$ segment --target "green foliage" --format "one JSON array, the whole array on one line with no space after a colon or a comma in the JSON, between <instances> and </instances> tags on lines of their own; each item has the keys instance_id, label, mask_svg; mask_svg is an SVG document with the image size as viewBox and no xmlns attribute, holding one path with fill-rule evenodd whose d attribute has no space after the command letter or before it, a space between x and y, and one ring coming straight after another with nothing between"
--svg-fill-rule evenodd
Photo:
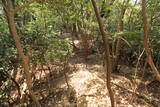
<instances>
[{"instance_id":1,"label":"green foliage","mask_svg":"<svg viewBox=\"0 0 160 107\"><path fill-rule=\"evenodd\" d=\"M56 59L65 60L71 56L73 55L72 50L72 49L69 44L69 39L68 38L58 39L60 38L56 38L52 40L51 41L49 46L49 50L47 50L46 55L46 59L47 61L51 61Z\"/></svg>"},{"instance_id":2,"label":"green foliage","mask_svg":"<svg viewBox=\"0 0 160 107\"><path fill-rule=\"evenodd\" d=\"M70 40L70 39L66 37L67 38L62 37L65 35L61 35L59 29L63 28L62 20L66 20L67 19L63 19L61 20L62 17L58 16L53 16L53 14L57 12L53 11L52 12L52 7L51 9L44 4L42 5L38 5L37 3L38 8L30 7L34 14L27 14L32 17L31 18L30 20L27 20L27 22L21 26L19 28L19 32L21 36L21 41L22 39L24 47L26 50L29 46L31 49L32 52L33 50L33 54L31 55L31 59L33 63L39 63L43 60L44 61L50 62L55 60L56 59L62 59L60 60L67 58L72 55L71 53L72 49L69 44ZM25 9L24 11L26 11ZM23 11L22 12L23 14Z\"/></svg>"},{"instance_id":3,"label":"green foliage","mask_svg":"<svg viewBox=\"0 0 160 107\"><path fill-rule=\"evenodd\" d=\"M51 63L56 60L65 61L74 55L72 48L70 44L72 36L73 25L79 26L75 29L82 30L77 32L78 34L82 33L87 34L91 34L99 39L99 31L98 26L92 6L89 0L45 0L45 2L32 3L29 7L23 9L16 14L15 15L15 19L19 36L21 40L25 54L26 54L29 48L30 54L30 63L34 64L47 63ZM125 57L129 53L131 58L134 53L138 53L142 52L143 48L143 25L142 20L141 9L140 4L129 3L123 4L123 0L115 0L111 6L110 4L112 0L108 0L103 4L101 0L97 0L98 8L101 12L102 9L110 11L103 20L105 27L107 33L109 37L110 43L114 44L116 36L122 35L123 40L121 46L121 50ZM3 83L3 88L0 92L0 98L5 95L8 91L7 82L6 82L8 78L3 74L6 72L12 72L15 66L19 67L20 60L18 59L17 50L9 32L7 21L4 12L0 9L0 87ZM147 10L149 18L150 24L150 34L151 46L154 60L159 67L160 65L159 63L160 59L159 49L160 41L159 39L160 35L160 28L159 30L160 22L160 0L149 0L147 3ZM120 17L120 11L125 6L126 10L123 20L124 24L124 31L117 33L118 24L117 23ZM15 8L31 0L17 0L14 4L14 8ZM66 33L70 33L68 37ZM130 46L128 48L127 42Z\"/></svg>"}]
</instances>

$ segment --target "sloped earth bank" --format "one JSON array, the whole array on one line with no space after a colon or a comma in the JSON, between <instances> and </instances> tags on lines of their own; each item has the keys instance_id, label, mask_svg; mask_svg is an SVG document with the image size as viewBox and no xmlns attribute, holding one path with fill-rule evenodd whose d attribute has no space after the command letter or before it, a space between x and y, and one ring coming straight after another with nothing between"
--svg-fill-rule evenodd
<instances>
[{"instance_id":1,"label":"sloped earth bank","mask_svg":"<svg viewBox=\"0 0 160 107\"><path fill-rule=\"evenodd\" d=\"M64 76L62 76L57 79L52 80L51 84L50 82L51 91L48 92L47 86L45 82L43 83L45 84L40 84L39 88L37 84L37 88L41 90L40 91L34 90L37 91L37 96L42 96L39 98L43 107L97 107L111 107L110 105L110 101L108 92L106 87L105 78L105 73L102 66L101 65L101 59L96 56L91 56L88 61L87 63L82 59L84 58L76 57L72 58L70 61L69 65L76 68L71 72L67 74L69 83L69 90L66 84ZM132 75L134 71L130 68L129 68L125 66L119 71L123 71L122 73L112 75L112 88L114 92L115 96L114 95L117 107L160 107L160 83L154 81L146 85L144 83L140 83L139 87L136 91L134 95L133 92L133 88L134 84L131 79L126 76L128 76L125 72L126 72L131 75Z\"/></svg>"}]
</instances>

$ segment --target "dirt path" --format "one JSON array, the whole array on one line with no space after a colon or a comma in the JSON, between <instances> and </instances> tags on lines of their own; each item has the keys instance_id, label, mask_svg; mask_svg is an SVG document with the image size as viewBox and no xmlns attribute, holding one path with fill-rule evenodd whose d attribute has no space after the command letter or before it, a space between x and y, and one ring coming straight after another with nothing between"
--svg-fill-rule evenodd
<instances>
[{"instance_id":1,"label":"dirt path","mask_svg":"<svg viewBox=\"0 0 160 107\"><path fill-rule=\"evenodd\" d=\"M78 67L78 71L73 74L72 75L70 79L70 85L75 89L77 98L78 98L78 102L79 104L77 105L84 107L107 107L105 106L110 107L107 105L110 105L110 101L108 95L105 84L105 81L100 78L96 75L96 73L91 72L84 67L84 65L79 65L81 64L77 65ZM84 99L85 101L85 102L83 101Z\"/></svg>"},{"instance_id":2,"label":"dirt path","mask_svg":"<svg viewBox=\"0 0 160 107\"><path fill-rule=\"evenodd\" d=\"M105 77L105 73L103 69L102 64L100 64L100 61L96 60L94 56L93 59L89 60L88 63L84 62L83 58L78 58L78 60L74 58L70 61L69 65L73 67L73 65L75 66L76 70L72 71L74 72L67 73L68 80L70 87L70 89L68 89L63 74L62 76L55 79L50 83L52 88L52 92L48 93L48 91L46 87L45 86L48 86L44 83L45 91L43 96L47 96L43 98L44 100L45 101L41 100L44 105L44 107L55 107L111 107L110 105L110 101L108 93L106 86ZM114 95L117 107L159 107L160 103L158 97L155 99L151 94L153 93L149 92L145 93L146 88L142 85L142 90L138 92L133 101L131 101L132 96L133 88L134 85L132 81L124 75L114 74L112 72L112 78L111 80L112 84L112 88L114 92ZM132 69L131 68L123 69L127 71L125 72L131 72L133 71L128 71ZM141 95L143 94L147 95L145 96Z\"/></svg>"},{"instance_id":3,"label":"dirt path","mask_svg":"<svg viewBox=\"0 0 160 107\"><path fill-rule=\"evenodd\" d=\"M78 107L110 107L110 101L108 93L106 86L105 79L105 72L103 72L103 67L99 64L95 64L92 61L90 62L94 64L89 64L86 67L85 63L80 63L76 64L77 71L72 74L69 75L69 82L72 87L76 92L77 104ZM113 74L112 79L112 88L114 92L115 96L115 99L117 106L118 107L158 107L159 104L153 104L152 106L152 100L146 101L149 99L146 97L144 97L140 95L136 97L135 97L133 101L131 101L132 95L132 90L133 84L130 80L123 76Z\"/></svg>"}]
</instances>

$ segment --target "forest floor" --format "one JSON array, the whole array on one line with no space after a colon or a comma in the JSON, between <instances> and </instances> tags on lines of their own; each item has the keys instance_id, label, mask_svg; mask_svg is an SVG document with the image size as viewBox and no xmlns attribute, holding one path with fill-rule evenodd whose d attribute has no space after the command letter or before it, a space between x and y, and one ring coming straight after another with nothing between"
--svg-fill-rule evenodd
<instances>
[{"instance_id":1,"label":"forest floor","mask_svg":"<svg viewBox=\"0 0 160 107\"><path fill-rule=\"evenodd\" d=\"M87 63L82 56L75 56L70 59L67 66L64 70L64 65L60 62L54 62L54 63L43 67L43 69L38 69L34 70L33 74L35 74L34 80L33 89L36 95L43 107L110 107L110 100L106 85L106 77L102 62L102 58L95 54L88 57ZM120 65L119 73L113 71L111 79L111 85L114 93L114 97L116 102L116 107L160 107L160 82L154 81L151 75L146 73L142 82L140 76L136 76L136 78L134 78L136 68L123 65ZM26 85L22 81L21 90L25 90ZM35 107L33 103L27 102L28 107ZM63 71L65 71L67 76L67 80L69 85L67 85L65 76ZM30 101L28 98L23 101ZM14 96L14 92L13 94L10 96ZM48 67L46 66L50 66L50 68ZM139 75L139 73L136 74ZM18 107L20 106L15 106Z\"/></svg>"},{"instance_id":2,"label":"forest floor","mask_svg":"<svg viewBox=\"0 0 160 107\"><path fill-rule=\"evenodd\" d=\"M53 75L48 73L48 75L44 75L44 80L38 80L42 82L40 84L36 83L34 87L37 87L34 89L37 94L37 96L42 96L39 99L43 107L98 107L111 107L110 104L110 100L106 85L106 83L105 78L106 80L105 72L103 68L101 58L95 55L91 55L90 57L89 55L89 59L86 63L81 56L73 57L69 62L69 68L67 72L67 78L69 85L69 87L67 87L65 76L63 75L61 67L58 68L54 67L56 69L52 71ZM118 73L112 73L111 83L113 91L114 91L114 96L116 103L117 107L160 107L160 83L156 81L150 81L148 77L151 75L145 75L144 81L142 82L139 78L133 79L132 76L134 76L135 68L122 65L121 64L120 72ZM61 64L57 65L58 66Z\"/></svg>"}]
</instances>

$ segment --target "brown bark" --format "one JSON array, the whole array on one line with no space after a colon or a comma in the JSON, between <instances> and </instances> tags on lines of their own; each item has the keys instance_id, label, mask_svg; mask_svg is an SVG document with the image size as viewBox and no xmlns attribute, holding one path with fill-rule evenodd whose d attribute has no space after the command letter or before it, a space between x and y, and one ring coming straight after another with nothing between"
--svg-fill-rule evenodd
<instances>
[{"instance_id":1,"label":"brown bark","mask_svg":"<svg viewBox=\"0 0 160 107\"><path fill-rule=\"evenodd\" d=\"M8 26L9 26L10 33L15 43L19 56L20 57L22 61L22 65L24 69L26 81L28 87L29 93L32 99L36 104L38 107L42 107L41 106L36 97L33 91L32 90L32 81L31 76L29 70L29 60L28 56L25 56L23 50L20 40L19 36L17 32L16 25L14 19L14 15L15 15L12 2L13 1L9 0L7 2L7 9L6 13L8 22Z\"/></svg>"},{"instance_id":2,"label":"brown bark","mask_svg":"<svg viewBox=\"0 0 160 107\"><path fill-rule=\"evenodd\" d=\"M88 54L89 44L88 38L88 34L84 33L81 28L82 28L82 25L80 23L76 23L79 24L77 26L79 31L81 35L81 39L82 43L81 42L82 48L82 50L85 61L87 61Z\"/></svg>"},{"instance_id":3,"label":"brown bark","mask_svg":"<svg viewBox=\"0 0 160 107\"><path fill-rule=\"evenodd\" d=\"M104 30L102 20L101 20L99 11L96 5L96 4L95 0L91 0L94 10L96 15L97 21L99 25L99 29L101 33L102 39L104 44L104 48L105 52L104 51L105 55L105 62L107 66L106 67L107 71L106 73L107 81L106 83L110 98L111 102L111 106L114 107L115 107L114 96L114 95L111 88L111 79L112 65L110 56L109 43L108 38L106 38L106 34Z\"/></svg>"},{"instance_id":4,"label":"brown bark","mask_svg":"<svg viewBox=\"0 0 160 107\"><path fill-rule=\"evenodd\" d=\"M113 63L113 71L117 71L118 62L120 53L121 37L122 35L119 34L116 39L116 42L114 43L116 43L114 52ZM122 9L121 11L121 15L119 20L118 21L118 32L123 32L123 23L124 11L126 10Z\"/></svg>"},{"instance_id":5,"label":"brown bark","mask_svg":"<svg viewBox=\"0 0 160 107\"><path fill-rule=\"evenodd\" d=\"M84 55L84 59L87 61L88 54L89 46L88 35L86 34L82 34L81 36L82 40L83 50Z\"/></svg>"},{"instance_id":6,"label":"brown bark","mask_svg":"<svg viewBox=\"0 0 160 107\"><path fill-rule=\"evenodd\" d=\"M144 38L144 44L145 52L147 56L147 61L151 68L153 72L154 73L157 80L160 81L160 74L155 65L152 58L152 54L151 50L149 46L149 26L146 10L146 0L142 0L142 10L143 24L144 36L143 40Z\"/></svg>"},{"instance_id":7,"label":"brown bark","mask_svg":"<svg viewBox=\"0 0 160 107\"><path fill-rule=\"evenodd\" d=\"M118 63L120 54L120 50L121 46L120 48L121 44L121 36L123 35L119 34L116 39L116 43L114 52L113 63L113 71L117 71ZM118 25L117 29L118 27L117 31L119 32L123 32L124 26L124 22L123 21L126 9L125 4L124 6L125 2L125 0L123 4L123 5L120 11L121 11L120 14L120 18L118 20ZM128 0L126 3L127 3L130 1Z\"/></svg>"}]
</instances>

